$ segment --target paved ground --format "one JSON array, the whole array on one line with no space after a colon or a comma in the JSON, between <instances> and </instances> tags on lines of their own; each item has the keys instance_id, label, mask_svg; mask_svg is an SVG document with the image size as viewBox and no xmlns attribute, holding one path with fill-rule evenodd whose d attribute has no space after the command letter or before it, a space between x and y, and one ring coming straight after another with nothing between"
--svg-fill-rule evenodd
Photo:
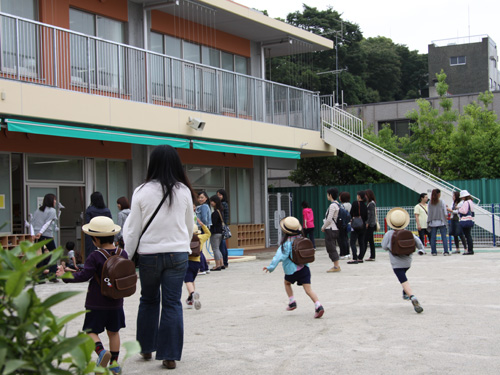
<instances>
[{"instance_id":1,"label":"paved ground","mask_svg":"<svg viewBox=\"0 0 500 375\"><path fill-rule=\"evenodd\" d=\"M414 256L413 266L408 273L409 280L424 309L423 314L415 314L411 304L401 299L401 288L392 272L387 254L378 251L376 262L353 265L341 261L342 273L326 274L330 264L325 249L319 249L316 262L311 265L313 289L317 292L326 311L322 319L313 319L313 305L301 288L295 287L298 309L292 312L285 311L287 300L283 285L283 272L281 266L272 274L264 274L261 269L269 263L273 253L257 254L257 260L231 264L228 270L198 277L197 286L202 302L202 310L184 310L185 324L185 341L183 357L174 373L181 374L333 374L463 374L486 375L500 373L500 251L479 251L473 256L454 255L449 257ZM123 374L153 374L165 372L160 361L144 361L136 355L123 363ZM122 332L122 341L134 340L139 292L125 301L127 326ZM86 291L86 284L59 284L39 285L38 291L43 295L73 288ZM55 312L61 315L83 309L83 294L64 306L56 306ZM69 335L81 328L83 318L79 318L68 329Z\"/></svg>"}]
</instances>

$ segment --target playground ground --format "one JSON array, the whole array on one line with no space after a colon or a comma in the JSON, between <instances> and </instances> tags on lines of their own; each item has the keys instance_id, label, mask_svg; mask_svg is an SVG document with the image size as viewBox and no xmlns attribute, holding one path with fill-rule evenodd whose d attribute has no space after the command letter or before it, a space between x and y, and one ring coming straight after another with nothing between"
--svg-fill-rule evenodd
<instances>
[{"instance_id":1,"label":"playground ground","mask_svg":"<svg viewBox=\"0 0 500 375\"><path fill-rule=\"evenodd\" d=\"M350 266L341 260L341 273L325 273L331 264L324 248L319 248L315 262L311 264L312 286L326 310L322 319L313 319L313 304L300 287L294 287L298 308L291 312L285 311L287 300L283 285L283 272L280 265L273 274L265 274L261 269L271 261L273 252L255 253L256 259L244 262L231 263L229 269L198 277L195 283L203 304L201 310L184 310L185 337L183 357L174 371L178 374L373 374L471 374L478 375L499 374L500 368L500 250L479 248L473 256L454 255L450 257L415 256L408 275L410 283L424 310L421 314L415 313L411 304L401 299L401 288L390 266L388 255L382 250L377 250L377 261ZM82 294L63 305L55 306L54 313L61 315L82 310L87 284L51 284L36 286L42 298L61 290L81 290ZM161 361L145 361L137 355L122 362L123 374L153 374L169 371L162 367ZM125 300L126 328L121 331L122 342L134 340L139 297L138 293ZM78 317L68 328L68 334L74 334L82 327L83 317ZM106 347L108 338L102 337ZM184 289L183 300L187 297Z\"/></svg>"}]
</instances>

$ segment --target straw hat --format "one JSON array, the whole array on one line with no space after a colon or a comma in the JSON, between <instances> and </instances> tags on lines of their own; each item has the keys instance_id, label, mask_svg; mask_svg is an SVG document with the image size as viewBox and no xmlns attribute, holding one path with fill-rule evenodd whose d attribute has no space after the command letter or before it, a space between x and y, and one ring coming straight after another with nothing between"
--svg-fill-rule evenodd
<instances>
[{"instance_id":1,"label":"straw hat","mask_svg":"<svg viewBox=\"0 0 500 375\"><path fill-rule=\"evenodd\" d=\"M82 229L84 233L94 237L102 237L113 236L120 232L121 228L120 226L115 224L111 218L104 216L97 216L90 220L88 224L83 225Z\"/></svg>"},{"instance_id":2,"label":"straw hat","mask_svg":"<svg viewBox=\"0 0 500 375\"><path fill-rule=\"evenodd\" d=\"M397 230L406 228L407 227L410 221L410 216L408 212L404 209L399 207L395 207L388 212L386 218L387 224L392 228Z\"/></svg>"},{"instance_id":3,"label":"straw hat","mask_svg":"<svg viewBox=\"0 0 500 375\"><path fill-rule=\"evenodd\" d=\"M280 226L283 232L289 235L297 235L301 234L302 227L301 226L299 221L295 217L289 216L290 217L286 217L280 221Z\"/></svg>"},{"instance_id":4,"label":"straw hat","mask_svg":"<svg viewBox=\"0 0 500 375\"><path fill-rule=\"evenodd\" d=\"M460 194L459 198L463 198L472 195L466 190L462 190L461 192L460 190Z\"/></svg>"},{"instance_id":5,"label":"straw hat","mask_svg":"<svg viewBox=\"0 0 500 375\"><path fill-rule=\"evenodd\" d=\"M201 234L201 232L197 224L194 224L193 229L193 234Z\"/></svg>"}]
</instances>

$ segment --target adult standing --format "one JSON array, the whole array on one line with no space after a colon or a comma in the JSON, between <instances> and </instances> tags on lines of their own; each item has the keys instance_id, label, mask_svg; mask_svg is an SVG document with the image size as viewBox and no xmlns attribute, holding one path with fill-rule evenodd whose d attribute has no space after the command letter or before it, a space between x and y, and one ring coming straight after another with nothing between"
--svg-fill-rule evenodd
<instances>
[{"instance_id":1,"label":"adult standing","mask_svg":"<svg viewBox=\"0 0 500 375\"><path fill-rule=\"evenodd\" d=\"M460 239L464 247L464 252L467 252L467 248L466 239L463 232L462 228L459 222L459 217L458 208L464 203L460 197L460 192L456 191L453 194L453 199L451 207L447 209L451 214L449 229L449 234L454 237L455 245L457 250L452 253L460 254L459 239Z\"/></svg>"},{"instance_id":2,"label":"adult standing","mask_svg":"<svg viewBox=\"0 0 500 375\"><path fill-rule=\"evenodd\" d=\"M220 250L220 246L222 239L222 226L223 220L221 212L222 208L219 196L215 195L210 198L210 204L214 210L211 216L212 226L211 224L210 231L211 233L210 242L214 257L215 263L215 267L210 271L220 271L225 269L223 263L222 254Z\"/></svg>"},{"instance_id":3,"label":"adult standing","mask_svg":"<svg viewBox=\"0 0 500 375\"><path fill-rule=\"evenodd\" d=\"M349 240L349 236L351 229L350 223L349 222L345 229L339 231L339 240L338 240L340 252L340 259L350 259ZM349 213L352 207L350 201L350 192L342 192L339 196L339 200L342 207Z\"/></svg>"},{"instance_id":4,"label":"adult standing","mask_svg":"<svg viewBox=\"0 0 500 375\"><path fill-rule=\"evenodd\" d=\"M425 236L427 236L428 241L431 242L431 236L427 226L428 210L428 203L427 203L429 199L427 193L420 193L419 200L417 204L414 208L414 214L418 231L419 238L425 247ZM422 252L423 255L426 252Z\"/></svg>"},{"instance_id":5,"label":"adult standing","mask_svg":"<svg viewBox=\"0 0 500 375\"><path fill-rule=\"evenodd\" d=\"M119 211L118 213L117 226L118 224L121 228L119 234L115 235L115 240L121 248L124 248L123 233L123 228L127 218L130 213L130 204L127 198L123 196L117 199L117 206Z\"/></svg>"},{"instance_id":6,"label":"adult standing","mask_svg":"<svg viewBox=\"0 0 500 375\"><path fill-rule=\"evenodd\" d=\"M368 202L367 207L367 220L366 224L365 245L365 252L369 243L370 247L370 257L365 261L375 261L376 252L375 251L374 233L376 230L377 225L376 204L376 200L374 192L370 189L366 189L366 197ZM360 255L360 259L364 258L364 254Z\"/></svg>"},{"instance_id":7,"label":"adult standing","mask_svg":"<svg viewBox=\"0 0 500 375\"><path fill-rule=\"evenodd\" d=\"M156 351L156 360L162 360L163 366L169 369L174 369L182 354L184 333L182 305L181 300L183 282L187 267L194 222L193 203L195 195L186 176L177 152L172 146L162 145L155 148L151 154L145 183L136 188L133 195L131 211L123 229L124 239L131 259L137 247L141 290L141 294L138 312L136 337L141 346L141 354L144 359L152 359L152 353ZM158 208L156 216L151 219Z\"/></svg>"},{"instance_id":8,"label":"adult standing","mask_svg":"<svg viewBox=\"0 0 500 375\"><path fill-rule=\"evenodd\" d=\"M99 216L104 216L108 217L112 219L112 215L110 210L106 206L103 196L100 192L96 191L97 192L92 193L90 198L91 202L85 213L85 223L88 224L92 218ZM96 248L91 237L85 233L85 260Z\"/></svg>"},{"instance_id":9,"label":"adult standing","mask_svg":"<svg viewBox=\"0 0 500 375\"><path fill-rule=\"evenodd\" d=\"M314 222L314 216L313 211L310 207L308 203L309 202L303 201L301 204L303 211L302 209L303 223L303 229L304 235L305 237L309 237L312 243L314 248L316 248L315 243L314 231L315 227Z\"/></svg>"},{"instance_id":10,"label":"adult standing","mask_svg":"<svg viewBox=\"0 0 500 375\"><path fill-rule=\"evenodd\" d=\"M49 242L45 245L49 252L52 252L56 247L54 240L54 224L57 219L57 213L55 207L57 202L55 194L45 194L42 204L33 214L32 224L35 235L34 237L37 242L45 240L49 240ZM57 265L49 266L49 271L53 276L57 270ZM40 266L44 266L50 262L50 256L38 264ZM51 281L57 282L55 276Z\"/></svg>"},{"instance_id":11,"label":"adult standing","mask_svg":"<svg viewBox=\"0 0 500 375\"><path fill-rule=\"evenodd\" d=\"M470 194L467 190L462 190L459 197L464 201L459 209L459 213L461 217L467 216L471 215L474 211L474 205L472 201L472 198ZM473 227L462 227L463 231L465 235L467 242L467 251L464 252L463 255L474 255L473 246L473 241L471 233Z\"/></svg>"},{"instance_id":12,"label":"adult standing","mask_svg":"<svg viewBox=\"0 0 500 375\"><path fill-rule=\"evenodd\" d=\"M327 190L327 198L331 203L326 213L323 225L321 229L325 234L325 245L330 259L333 263L333 267L327 270L328 273L338 272L342 271L339 265L339 255L336 248L338 237L339 239L339 231L336 223L338 219L339 209L340 205L337 201L338 195L338 190L335 188L331 188Z\"/></svg>"},{"instance_id":13,"label":"adult standing","mask_svg":"<svg viewBox=\"0 0 500 375\"><path fill-rule=\"evenodd\" d=\"M352 205L351 209L350 214L352 218L351 224L352 228L350 242L351 249L352 255L352 259L346 263L350 264L354 264L363 263L363 257L366 251L365 246L365 242L364 240L367 217L366 195L365 191L358 191L357 195L357 199ZM359 257L357 253L356 243L357 241L360 249Z\"/></svg>"},{"instance_id":14,"label":"adult standing","mask_svg":"<svg viewBox=\"0 0 500 375\"><path fill-rule=\"evenodd\" d=\"M229 207L228 203L227 194L224 189L217 190L217 195L221 201L222 211L223 220L226 225L229 225ZM228 268L228 252L226 240L222 238L220 247L221 255L222 253L223 264L225 268Z\"/></svg>"},{"instance_id":15,"label":"adult standing","mask_svg":"<svg viewBox=\"0 0 500 375\"><path fill-rule=\"evenodd\" d=\"M437 253L437 248L436 244L437 240L437 233L438 229L440 232L444 250L444 255L449 256L447 236L447 230L446 226L447 220L447 210L446 205L443 200L440 199L441 195L441 191L438 189L433 189L431 195L431 201L428 207L428 215L427 224L431 231L431 254L436 257Z\"/></svg>"},{"instance_id":16,"label":"adult standing","mask_svg":"<svg viewBox=\"0 0 500 375\"><path fill-rule=\"evenodd\" d=\"M209 228L212 224L211 217L211 210L209 204L209 199L208 194L204 191L199 191L197 199L198 201L198 205L195 210L196 216L203 224ZM209 266L203 251L202 251L200 255L200 274L205 274L210 272ZM203 231L201 226L199 226L199 230Z\"/></svg>"}]
</instances>

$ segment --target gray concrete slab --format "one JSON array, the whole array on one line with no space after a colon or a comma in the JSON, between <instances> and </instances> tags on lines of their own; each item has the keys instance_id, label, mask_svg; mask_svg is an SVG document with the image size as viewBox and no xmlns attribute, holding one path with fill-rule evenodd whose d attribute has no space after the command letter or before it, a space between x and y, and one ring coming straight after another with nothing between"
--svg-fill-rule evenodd
<instances>
[{"instance_id":1,"label":"gray concrete slab","mask_svg":"<svg viewBox=\"0 0 500 375\"><path fill-rule=\"evenodd\" d=\"M413 266L408 273L409 280L424 309L423 314L415 314L411 304L401 299L401 287L392 271L387 253L378 252L376 262L353 265L341 261L342 272L334 274L325 273L331 265L324 249L318 249L316 262L311 264L312 284L326 310L322 319L313 319L314 306L301 287L294 287L298 308L291 312L285 311L287 300L283 285L283 272L281 266L272 274L264 274L262 268L270 263L273 253L257 253L257 260L231 264L229 269L198 277L196 285L202 301L202 310L184 310L185 340L183 357L175 371L179 374L207 373L212 374L307 374L311 373L324 374L498 374L500 370L500 282L500 251L479 251L473 256L454 255L450 257L414 256ZM154 374L166 371L159 361L143 361L138 355L123 362L123 374ZM122 342L134 340L139 297L139 293L125 300L127 328L121 331ZM86 290L86 284L58 284L38 285L37 290L44 297L61 290ZM54 313L61 315L82 310L84 298L84 294L63 305L55 306ZM84 317L80 317L67 327L70 335L81 328Z\"/></svg>"}]
</instances>

